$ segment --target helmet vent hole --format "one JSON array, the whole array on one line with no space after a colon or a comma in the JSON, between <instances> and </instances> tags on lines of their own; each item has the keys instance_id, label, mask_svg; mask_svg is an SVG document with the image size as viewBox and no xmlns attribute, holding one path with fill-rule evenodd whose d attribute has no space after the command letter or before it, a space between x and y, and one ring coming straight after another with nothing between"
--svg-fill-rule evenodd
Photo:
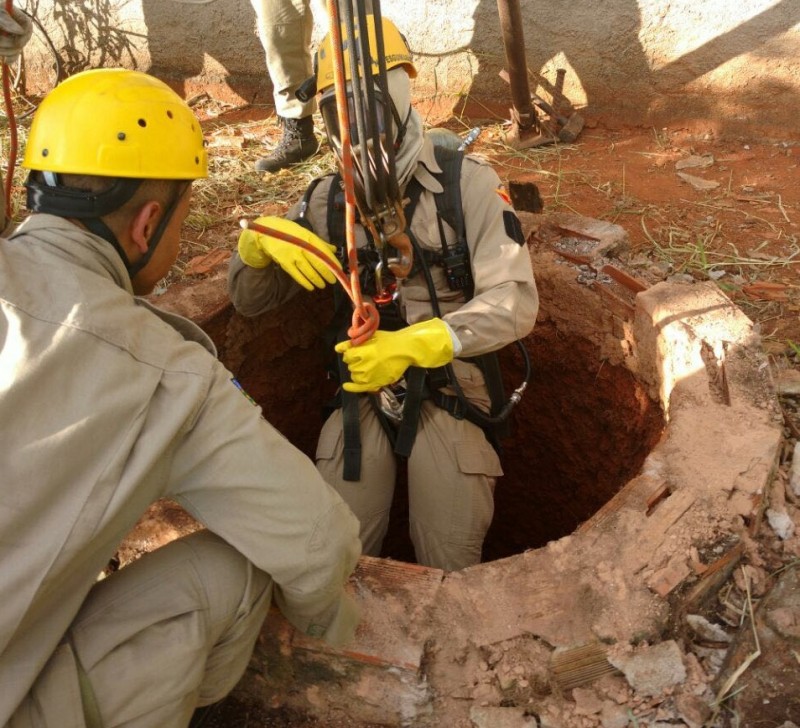
<instances>
[{"instance_id":1,"label":"helmet vent hole","mask_svg":"<svg viewBox=\"0 0 800 728\"><path fill-rule=\"evenodd\" d=\"M167 113L167 117L171 119L173 118L173 114L171 110L167 110L166 115Z\"/></svg>"},{"instance_id":2,"label":"helmet vent hole","mask_svg":"<svg viewBox=\"0 0 800 728\"><path fill-rule=\"evenodd\" d=\"M139 126L144 128L145 127L147 126L147 123L145 119L140 118L137 123L138 123Z\"/></svg>"}]
</instances>

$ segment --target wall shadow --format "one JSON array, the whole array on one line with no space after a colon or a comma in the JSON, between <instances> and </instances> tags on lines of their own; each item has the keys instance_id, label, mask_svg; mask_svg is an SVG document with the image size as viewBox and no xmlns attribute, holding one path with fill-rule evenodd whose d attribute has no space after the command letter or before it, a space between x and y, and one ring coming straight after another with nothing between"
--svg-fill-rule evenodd
<instances>
[{"instance_id":1,"label":"wall shadow","mask_svg":"<svg viewBox=\"0 0 800 728\"><path fill-rule=\"evenodd\" d=\"M54 57L56 83L71 75L93 67L137 67L137 51L143 41L143 36L139 33L119 27L114 19L118 16L118 3L113 0L86 0L78 4L71 0L53 0L51 10L35 0L27 5L21 5L35 20L40 31L45 32L40 20L48 15L48 30L45 35ZM53 26L58 29L62 37L56 46L55 38L50 38Z\"/></svg>"},{"instance_id":2,"label":"wall shadow","mask_svg":"<svg viewBox=\"0 0 800 728\"><path fill-rule=\"evenodd\" d=\"M784 79L769 74L770 66L789 67L796 63L797 45L785 42L778 37L796 26L800 21L800 2L796 0L781 0L772 6L654 71L652 77L657 100L654 110L659 116L668 117L682 106L682 96L687 85L745 53L759 57L759 64L754 69L753 79L735 92L695 99L699 109L705 105L707 118L718 118L721 133L727 129L738 132L745 126L755 124L766 129L772 127L779 133L796 129L794 118L787 121L782 109L800 109L800 91Z\"/></svg>"},{"instance_id":3,"label":"wall shadow","mask_svg":"<svg viewBox=\"0 0 800 728\"><path fill-rule=\"evenodd\" d=\"M574 0L556 15L552 10L545 14L531 1L520 0L525 39L525 53L531 89L533 93L539 83L549 94L555 81L554 59L562 55L568 62L567 87L578 82L585 94L585 110L591 112L597 101L611 98L624 115L632 117L645 115L653 90L650 67L639 39L641 23L638 0L616 0L612 13L606 3L599 3L594 0ZM470 47L478 58L479 72L473 81L470 94L477 98L504 96L511 100L509 86L499 78L498 71L507 64L496 0L480 0L473 14L474 31ZM630 88L635 83L635 93L620 93L621 89ZM546 75L539 75L547 63L548 67ZM556 18L558 23L548 22L549 18Z\"/></svg>"},{"instance_id":4,"label":"wall shadow","mask_svg":"<svg viewBox=\"0 0 800 728\"><path fill-rule=\"evenodd\" d=\"M226 85L237 95L249 101L253 100L256 95L265 102L271 102L271 86L266 70L264 52L255 32L255 13L249 0L216 0L205 3L182 3L175 0L142 0L142 8L147 31L147 40L151 61L146 71L169 82L180 94L187 95L192 90L187 88L189 80L206 72L206 56L214 60L217 70L211 69L208 80Z\"/></svg>"},{"instance_id":5,"label":"wall shadow","mask_svg":"<svg viewBox=\"0 0 800 728\"><path fill-rule=\"evenodd\" d=\"M520 0L531 91L541 82L543 89L549 92L555 79L555 57L568 61L567 89L577 82L586 96L585 115L597 114L636 123L648 122L653 111L659 117L681 116L684 108L687 115L717 117L723 125L736 122L731 116L732 101L730 94L706 95L697 86L689 96L686 87L743 54L759 55L765 65L787 66L796 54L796 44L783 44L778 37L800 23L800 1L782 0L660 67L649 58L640 38L657 32L657 18L648 18L645 29L637 0L616 0L612 6L587 0L576 0L557 12L551 9L545 12L531 0ZM479 69L468 91L471 98L512 101L509 88L498 76L506 61L496 0L480 0L473 12L473 33L469 46L478 61ZM743 118L758 120L758 114L786 101L799 106L798 92L789 88L784 80L761 71L736 97ZM538 75L544 66L547 70L545 79Z\"/></svg>"}]
</instances>

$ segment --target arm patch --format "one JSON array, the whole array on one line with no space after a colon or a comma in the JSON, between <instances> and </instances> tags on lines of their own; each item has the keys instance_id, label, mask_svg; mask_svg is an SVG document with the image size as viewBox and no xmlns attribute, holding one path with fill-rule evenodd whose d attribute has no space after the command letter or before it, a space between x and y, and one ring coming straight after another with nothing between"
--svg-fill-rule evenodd
<instances>
[{"instance_id":1,"label":"arm patch","mask_svg":"<svg viewBox=\"0 0 800 728\"><path fill-rule=\"evenodd\" d=\"M521 246L525 245L525 241L520 221L516 214L510 210L505 210L503 213L503 220L506 234Z\"/></svg>"},{"instance_id":2,"label":"arm patch","mask_svg":"<svg viewBox=\"0 0 800 728\"><path fill-rule=\"evenodd\" d=\"M257 402L247 393L237 379L232 376L230 380L234 385L249 402L254 406L259 406Z\"/></svg>"}]
</instances>

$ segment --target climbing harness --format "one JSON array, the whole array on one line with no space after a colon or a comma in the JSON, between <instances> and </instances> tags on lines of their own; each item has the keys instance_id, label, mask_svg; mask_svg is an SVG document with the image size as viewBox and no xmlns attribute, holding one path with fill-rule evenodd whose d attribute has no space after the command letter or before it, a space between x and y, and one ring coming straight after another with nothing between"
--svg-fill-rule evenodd
<instances>
[{"instance_id":1,"label":"climbing harness","mask_svg":"<svg viewBox=\"0 0 800 728\"><path fill-rule=\"evenodd\" d=\"M438 264L443 268L449 289L463 292L468 301L474 294L474 289L460 188L461 169L465 150L477 137L479 129L471 129L464 141L448 130L432 130L427 134L434 144L435 158L442 171L437 177L444 190L434 195L437 212L437 220L442 248L439 255L424 255L412 236L418 258L424 258L426 264L421 266L429 292L434 316L442 317L429 266ZM508 418L512 410L521 399L531 376L530 356L520 340L515 343L522 357L525 371L522 383L506 398L501 377L498 353L492 352L467 360L477 365L483 372L491 403L491 410L488 414L471 403L464 394L450 363L445 366L445 383L455 389L455 396L443 394L440 387L433 387L430 396L432 401L455 417L467 419L483 429L494 446L499 447L499 440L509 434ZM410 219L423 189L414 179L415 188L409 192L410 200L406 210ZM443 228L443 221L456 232L456 244L448 247ZM506 231L510 237L521 240L521 235L508 224Z\"/></svg>"},{"instance_id":2,"label":"climbing harness","mask_svg":"<svg viewBox=\"0 0 800 728\"><path fill-rule=\"evenodd\" d=\"M430 271L431 266L442 265L450 290L462 292L467 301L475 294L460 193L461 164L466 149L480 131L473 128L464 140L449 132L433 133L437 161L443 171L439 177L445 192L435 195L442 252L422 251L408 225L423 188L410 184L405 201L398 185L395 154L401 144L408 118L402 120L389 94L380 3L374 0L372 16L367 16L364 0L327 0L331 41L322 43L318 58L332 68L333 88L323 87L319 106L330 142L338 160L339 172L331 181L328 203L328 239L336 245L342 272L325 259L324 255L298 238L245 220L241 226L298 245L325 262L340 282L349 302L336 290L335 339L340 340L345 303L353 307L347 335L355 346L369 338L379 328L389 330L406 327L397 304L397 284L421 271L424 275L435 317L441 317L437 295ZM520 400L530 377L530 363L524 346L517 341L525 362L525 379L512 395L506 399L496 352L468 360L482 369L492 404L488 414L468 401L450 365L433 370L410 367L402 381L368 397L398 456L408 457L413 446L422 402L428 398L457 418L466 418L483 428L492 444L497 446L511 410ZM340 390L331 408L341 407L344 436L344 480L360 480L361 452L359 425L359 395ZM310 228L306 215L312 193L320 180L314 180L305 193L296 222ZM349 380L349 371L340 356L332 374L340 383ZM355 237L356 217L364 230L369 245L358 250ZM445 222L457 233L454 246L447 243L444 227ZM445 395L441 389L449 385L456 395ZM361 291L368 292L371 302L365 300ZM317 66L317 86L322 72ZM311 84L302 93L311 93Z\"/></svg>"},{"instance_id":3,"label":"climbing harness","mask_svg":"<svg viewBox=\"0 0 800 728\"><path fill-rule=\"evenodd\" d=\"M517 341L525 370L523 382L507 397L504 389L497 351L465 360L481 368L490 398L491 408L488 414L470 402L461 388L451 365L432 370L410 367L402 381L378 391L370 400L397 455L407 458L413 446L422 401L428 399L458 419L467 419L483 429L492 445L499 449L500 440L509 434L509 414L521 399L531 375L529 355L522 342ZM434 316L442 317L430 269L436 266L443 267L450 290L462 291L467 301L474 295L474 289L460 187L461 167L466 146L477 137L477 130L471 130L465 141L447 130L430 130L427 135L433 142L436 161L442 171L436 176L444 191L434 195L441 242L441 251L423 250L408 230L414 249L414 265L411 275L423 274L429 293ZM358 396L340 390L329 409L342 407L345 447L344 480L358 480L360 453L356 440L358 436ZM327 203L327 222L328 238L335 246L344 265L344 200L338 176L334 176L329 188ZM395 283L384 285L386 296L373 298L380 312L381 330L393 330L407 326L397 307ZM358 251L362 289L369 294L375 294L375 279L371 272L377 256L369 229L364 227L368 243ZM406 191L405 214L410 221L424 188L413 177ZM312 182L301 200L297 222L310 228L306 212L320 178ZM342 297L338 296L330 338L336 338L342 316ZM339 357L337 367L329 374L340 381L346 381L347 369ZM456 243L449 246L445 238L444 223L456 233ZM451 387L455 394L444 394L443 387Z\"/></svg>"}]
</instances>

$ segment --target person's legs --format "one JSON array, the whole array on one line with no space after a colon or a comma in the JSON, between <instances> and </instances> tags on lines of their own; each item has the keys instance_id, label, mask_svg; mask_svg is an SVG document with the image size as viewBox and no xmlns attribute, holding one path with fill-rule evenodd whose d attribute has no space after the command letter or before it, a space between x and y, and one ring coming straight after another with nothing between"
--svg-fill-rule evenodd
<instances>
[{"instance_id":1,"label":"person's legs","mask_svg":"<svg viewBox=\"0 0 800 728\"><path fill-rule=\"evenodd\" d=\"M424 565L454 571L480 562L482 545L493 516L493 492L496 480L502 473L498 456L478 427L467 421L457 419L427 401L422 408L415 444L408 463L410 532L418 563Z\"/></svg>"},{"instance_id":2,"label":"person's legs","mask_svg":"<svg viewBox=\"0 0 800 728\"><path fill-rule=\"evenodd\" d=\"M209 532L201 531L172 543L120 570L93 588L67 635L78 661L88 679L105 728L138 727L186 728L195 707L217 702L232 689L245 670L271 601L272 581L224 541Z\"/></svg>"},{"instance_id":3,"label":"person's legs","mask_svg":"<svg viewBox=\"0 0 800 728\"><path fill-rule=\"evenodd\" d=\"M302 102L295 97L295 91L313 74L311 47L313 20L309 0L250 0L257 15L259 37L265 52L267 69L273 86L273 95L276 111L280 117L298 119L311 115L315 109L315 101Z\"/></svg>"},{"instance_id":4,"label":"person's legs","mask_svg":"<svg viewBox=\"0 0 800 728\"><path fill-rule=\"evenodd\" d=\"M357 481L348 481L343 479L344 449L342 430L342 409L336 410L325 423L319 439L316 457L317 468L323 477L342 497L360 521L360 535L364 555L379 556L388 527L396 474L396 463L391 444L367 398L359 397L361 448L361 478Z\"/></svg>"},{"instance_id":5,"label":"person's legs","mask_svg":"<svg viewBox=\"0 0 800 728\"><path fill-rule=\"evenodd\" d=\"M319 144L314 134L312 115L315 109L314 99L304 102L296 98L295 91L313 74L311 48L313 20L309 0L250 0L257 15L259 36L265 52L268 73L273 86L273 95L276 112L283 127L283 135L281 141L272 154L256 161L256 170L273 172L306 159L316 153Z\"/></svg>"}]
</instances>

